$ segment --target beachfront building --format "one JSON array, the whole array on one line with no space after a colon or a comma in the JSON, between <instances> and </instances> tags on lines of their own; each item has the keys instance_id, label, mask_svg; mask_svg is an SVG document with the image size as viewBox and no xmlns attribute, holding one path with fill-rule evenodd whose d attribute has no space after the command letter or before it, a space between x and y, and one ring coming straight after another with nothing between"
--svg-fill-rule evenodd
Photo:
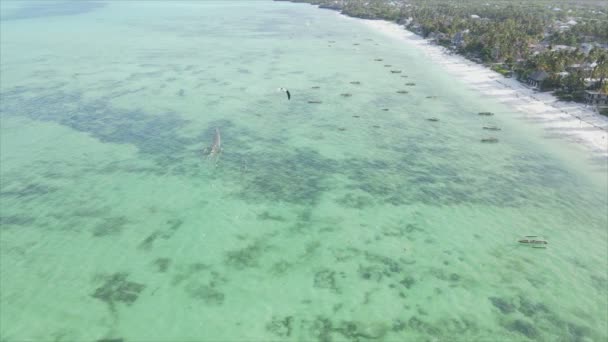
<instances>
[{"instance_id":1,"label":"beachfront building","mask_svg":"<svg viewBox=\"0 0 608 342\"><path fill-rule=\"evenodd\" d=\"M437 41L438 42L444 41L444 40L448 39L448 38L447 34L440 32L431 32L427 37L428 39Z\"/></svg>"},{"instance_id":2,"label":"beachfront building","mask_svg":"<svg viewBox=\"0 0 608 342\"><path fill-rule=\"evenodd\" d=\"M607 107L608 105L608 94L597 91L591 91L587 90L589 91L585 91L585 101L587 104L599 107Z\"/></svg>"},{"instance_id":3,"label":"beachfront building","mask_svg":"<svg viewBox=\"0 0 608 342\"><path fill-rule=\"evenodd\" d=\"M542 71L536 71L529 76L526 81L526 83L530 86L535 89L541 89L542 82L549 77L549 74L544 71L540 70Z\"/></svg>"},{"instance_id":4,"label":"beachfront building","mask_svg":"<svg viewBox=\"0 0 608 342\"><path fill-rule=\"evenodd\" d=\"M566 51L571 52L576 50L576 47L574 47L566 45L554 45L553 47L552 45L551 51Z\"/></svg>"},{"instance_id":5,"label":"beachfront building","mask_svg":"<svg viewBox=\"0 0 608 342\"><path fill-rule=\"evenodd\" d=\"M591 50L595 47L595 44L593 43L582 43L580 46L579 50L586 55L588 55Z\"/></svg>"},{"instance_id":6,"label":"beachfront building","mask_svg":"<svg viewBox=\"0 0 608 342\"><path fill-rule=\"evenodd\" d=\"M541 42L537 44L532 44L532 43L528 45L529 50L532 55L537 55L544 52L548 49L550 44L545 42Z\"/></svg>"},{"instance_id":7,"label":"beachfront building","mask_svg":"<svg viewBox=\"0 0 608 342\"><path fill-rule=\"evenodd\" d=\"M452 39L452 44L456 47L463 47L465 44L465 35L469 33L471 31L468 29L464 30L463 30L456 33Z\"/></svg>"},{"instance_id":8,"label":"beachfront building","mask_svg":"<svg viewBox=\"0 0 608 342\"><path fill-rule=\"evenodd\" d=\"M580 63L574 64L572 64L566 67L567 70L571 72L577 72L575 71L591 73L590 72L597 66L597 62L589 63L586 62L581 64Z\"/></svg>"},{"instance_id":9,"label":"beachfront building","mask_svg":"<svg viewBox=\"0 0 608 342\"><path fill-rule=\"evenodd\" d=\"M322 4L318 7L321 8L332 9L337 10L341 10L344 6L344 0L336 0L331 3L326 4Z\"/></svg>"}]
</instances>

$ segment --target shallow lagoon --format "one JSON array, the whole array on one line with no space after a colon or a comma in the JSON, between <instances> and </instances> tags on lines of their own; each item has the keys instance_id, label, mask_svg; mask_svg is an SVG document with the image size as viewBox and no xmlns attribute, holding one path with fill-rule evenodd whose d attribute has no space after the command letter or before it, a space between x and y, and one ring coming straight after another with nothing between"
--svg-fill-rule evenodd
<instances>
[{"instance_id":1,"label":"shallow lagoon","mask_svg":"<svg viewBox=\"0 0 608 342\"><path fill-rule=\"evenodd\" d=\"M363 341L370 340L601 340L607 337L608 256L606 162L560 139L552 139L505 106L479 96L429 63L421 54L362 25L308 5L255 1L193 2L108 2L104 5L50 8L28 3L3 2L1 56L0 217L0 340L75 341L122 338L126 341L277 340ZM211 143L215 126L221 129L224 151L217 163L203 157L200 151ZM515 243L523 235L541 235L549 241L548 249L532 249ZM293 95L290 102L276 88L287 87ZM498 144L482 144L481 138L498 137ZM501 132L483 131L486 125L500 126ZM490 117L477 115L485 110L496 114Z\"/></svg>"}]
</instances>

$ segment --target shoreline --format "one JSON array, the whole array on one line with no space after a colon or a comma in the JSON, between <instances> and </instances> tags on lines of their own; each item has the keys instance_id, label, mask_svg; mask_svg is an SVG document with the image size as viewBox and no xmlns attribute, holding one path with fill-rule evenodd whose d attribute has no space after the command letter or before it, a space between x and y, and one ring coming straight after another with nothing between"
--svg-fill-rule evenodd
<instances>
[{"instance_id":1,"label":"shoreline","mask_svg":"<svg viewBox=\"0 0 608 342\"><path fill-rule=\"evenodd\" d=\"M384 20L366 19L351 17L338 12L337 15L343 18L357 21L381 33L409 44L425 54L435 64L440 66L444 71L465 81L469 88L490 97L522 114L524 119L542 125L548 135L560 137L584 146L601 157L608 159L608 118L596 112L590 107L580 103L559 101L557 97L549 93L537 92L513 78L508 78L482 65L469 60L440 46L436 45L408 30L396 23Z\"/></svg>"}]
</instances>

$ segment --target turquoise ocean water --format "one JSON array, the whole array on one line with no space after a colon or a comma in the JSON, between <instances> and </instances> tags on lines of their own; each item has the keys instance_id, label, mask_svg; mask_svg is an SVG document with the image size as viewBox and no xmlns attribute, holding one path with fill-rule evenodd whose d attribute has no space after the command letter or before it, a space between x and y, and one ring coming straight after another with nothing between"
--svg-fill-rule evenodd
<instances>
[{"instance_id":1,"label":"turquoise ocean water","mask_svg":"<svg viewBox=\"0 0 608 342\"><path fill-rule=\"evenodd\" d=\"M359 23L308 5L266 1L120 2L2 2L0 21L0 134L0 341L93 341L112 338L127 341L523 341L600 341L608 338L608 200L606 160L550 134L492 99L483 98L430 63L421 53ZM223 151L218 160L207 159L201 151L211 144L215 127L221 130ZM537 235L550 242L544 250L517 244L524 235ZM277 88L286 86L293 94L290 102ZM498 143L481 143L486 137L498 137ZM482 126L499 126L501 131L485 131Z\"/></svg>"}]
</instances>

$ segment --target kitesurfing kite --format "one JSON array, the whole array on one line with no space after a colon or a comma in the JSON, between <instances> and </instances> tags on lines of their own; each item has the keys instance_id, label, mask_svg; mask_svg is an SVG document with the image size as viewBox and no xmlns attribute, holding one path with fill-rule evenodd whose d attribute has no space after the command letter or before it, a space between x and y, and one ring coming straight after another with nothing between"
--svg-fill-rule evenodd
<instances>
[{"instance_id":1,"label":"kitesurfing kite","mask_svg":"<svg viewBox=\"0 0 608 342\"><path fill-rule=\"evenodd\" d=\"M290 100L291 95L290 94L289 90L286 89L286 88L282 88L282 87L277 90L282 91L286 93L287 95L288 100Z\"/></svg>"}]
</instances>

